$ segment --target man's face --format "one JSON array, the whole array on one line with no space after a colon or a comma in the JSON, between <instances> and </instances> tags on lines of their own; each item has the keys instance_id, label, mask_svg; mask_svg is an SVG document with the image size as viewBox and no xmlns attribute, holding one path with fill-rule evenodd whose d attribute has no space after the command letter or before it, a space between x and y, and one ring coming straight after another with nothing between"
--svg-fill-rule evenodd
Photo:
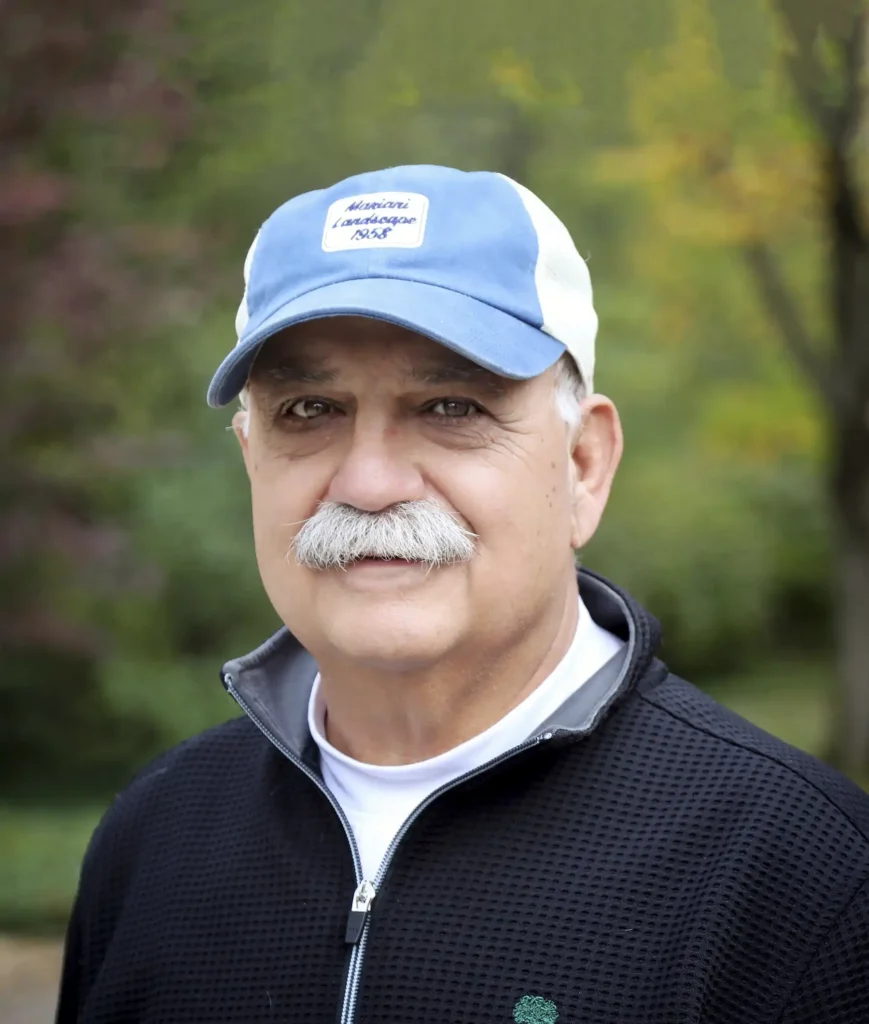
<instances>
[{"instance_id":1,"label":"man's face","mask_svg":"<svg viewBox=\"0 0 869 1024\"><path fill-rule=\"evenodd\" d=\"M509 648L511 638L563 608L567 594L575 594L572 551L587 541L596 528L620 451L618 421L611 403L601 397L587 401L583 440L574 446L554 401L554 370L528 381L512 381L485 371L435 342L400 327L366 318L340 317L300 324L271 339L259 354L250 379L250 421L246 437L238 413L235 422L251 484L256 553L264 586L279 616L317 659L336 658L389 670L421 669L449 657ZM290 547L298 531L325 501L374 514L422 498L440 503L475 537L471 559L436 568L416 563L367 559L324 570L298 565Z\"/></svg>"}]
</instances>

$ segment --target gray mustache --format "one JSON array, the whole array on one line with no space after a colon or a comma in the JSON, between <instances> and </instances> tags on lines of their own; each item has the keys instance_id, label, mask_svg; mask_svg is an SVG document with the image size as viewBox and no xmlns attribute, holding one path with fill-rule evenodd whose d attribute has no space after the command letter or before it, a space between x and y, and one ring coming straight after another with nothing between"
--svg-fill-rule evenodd
<instances>
[{"instance_id":1,"label":"gray mustache","mask_svg":"<svg viewBox=\"0 0 869 1024\"><path fill-rule=\"evenodd\" d=\"M301 566L316 570L343 569L355 561L366 558L400 559L422 563L432 568L469 561L474 553L476 535L462 527L455 516L439 503L427 499L399 503L377 513L366 512L349 505L323 501L313 516L306 520L291 544L289 552Z\"/></svg>"}]
</instances>

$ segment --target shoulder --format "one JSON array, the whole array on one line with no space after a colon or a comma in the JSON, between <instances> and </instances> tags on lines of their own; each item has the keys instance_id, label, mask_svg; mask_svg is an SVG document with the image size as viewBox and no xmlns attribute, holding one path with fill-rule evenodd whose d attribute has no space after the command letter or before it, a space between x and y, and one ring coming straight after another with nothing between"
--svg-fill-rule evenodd
<instances>
[{"instance_id":1,"label":"shoulder","mask_svg":"<svg viewBox=\"0 0 869 1024\"><path fill-rule=\"evenodd\" d=\"M94 832L84 858L67 935L67 949L58 1019L71 1019L80 1012L80 1002L98 974L125 913L141 913L142 908L155 905L159 897L184 872L189 880L206 860L215 835L244 835L248 824L243 816L250 807L255 814L267 774L279 771L279 756L272 756L267 742L249 720L239 717L193 737L154 759L117 795Z\"/></svg>"},{"instance_id":2,"label":"shoulder","mask_svg":"<svg viewBox=\"0 0 869 1024\"><path fill-rule=\"evenodd\" d=\"M801 975L808 998L837 989L835 961L859 964L841 997L846 1003L867 980L866 951L869 947L869 795L831 767L757 728L685 681L668 673L659 662L635 691L635 725L646 759L659 759L673 780L669 792L680 834L704 850L704 873L729 896L729 907L748 907L753 917L776 921L793 959L794 982ZM807 1005L797 990L792 1007ZM834 1013L811 1020L840 1019ZM797 1014L782 1021L809 1020ZM646 765L647 777L655 773L655 765Z\"/></svg>"},{"instance_id":3,"label":"shoulder","mask_svg":"<svg viewBox=\"0 0 869 1024\"><path fill-rule=\"evenodd\" d=\"M268 743L247 718L235 718L189 739L160 755L140 770L127 787L117 794L96 829L86 852L82 870L82 885L92 876L99 875L100 866L109 858L116 867L131 863L137 851L145 842L158 840L161 833L177 832L193 815L215 812L230 799L233 791L251 788L254 774L269 750Z\"/></svg>"},{"instance_id":4,"label":"shoulder","mask_svg":"<svg viewBox=\"0 0 869 1024\"><path fill-rule=\"evenodd\" d=\"M660 727L679 737L686 746L702 749L705 767L729 777L737 788L755 797L755 809L774 818L779 816L795 819L800 807L812 809L813 822L805 821L807 829L813 823L822 830L822 822L835 822L849 838L855 853L863 856L869 870L869 794L828 765L762 730L723 706L693 685L671 674L661 672L649 674L650 684L640 686L636 695L656 714Z\"/></svg>"},{"instance_id":5,"label":"shoulder","mask_svg":"<svg viewBox=\"0 0 869 1024\"><path fill-rule=\"evenodd\" d=\"M209 781L220 779L224 785L227 777L243 766L248 765L251 757L258 749L266 747L267 742L253 724L245 717L237 717L196 735L161 754L139 771L132 781L116 798L114 807L120 808L145 798L152 793L176 787L190 787L198 790L205 784L207 790Z\"/></svg>"}]
</instances>

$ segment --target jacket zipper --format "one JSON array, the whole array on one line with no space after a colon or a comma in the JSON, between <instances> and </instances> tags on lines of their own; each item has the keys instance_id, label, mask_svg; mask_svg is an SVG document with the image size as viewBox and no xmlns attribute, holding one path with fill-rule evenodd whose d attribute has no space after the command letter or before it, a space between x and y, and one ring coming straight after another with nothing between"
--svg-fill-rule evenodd
<instances>
[{"instance_id":1,"label":"jacket zipper","mask_svg":"<svg viewBox=\"0 0 869 1024\"><path fill-rule=\"evenodd\" d=\"M283 744L281 740L262 722L234 686L234 677L228 673L223 680L227 691L261 732L285 757L308 777L326 797L341 821L350 846L357 886L354 892L346 928L345 941L352 946L340 1016L340 1024L353 1024L369 930L371 907L397 848L411 826L423 811L437 798L451 789L526 750L552 738L552 732L531 738L482 765L459 776L434 791L413 810L390 843L373 881L362 878L361 858L352 828L339 803L318 776Z\"/></svg>"},{"instance_id":2,"label":"jacket zipper","mask_svg":"<svg viewBox=\"0 0 869 1024\"><path fill-rule=\"evenodd\" d=\"M264 724L234 686L234 677L230 672L222 676L226 690L269 742L295 766L305 774L325 796L335 811L343 827L350 847L357 887L351 907L350 919L352 919L357 896L365 885L370 886L362 877L361 856L350 824L340 805L316 773L288 749L286 745ZM351 989L350 979L359 975L355 965L359 958L360 946L357 942L351 950L340 1021L345 1022L349 995ZM365 914L367 924L367 914L373 894L369 898ZM348 932L351 925L348 919Z\"/></svg>"},{"instance_id":3,"label":"jacket zipper","mask_svg":"<svg viewBox=\"0 0 869 1024\"><path fill-rule=\"evenodd\" d=\"M397 848L409 829L427 807L437 798L460 784L537 745L552 738L552 731L525 741L486 763L455 778L434 791L413 810L391 841L371 886L371 902L379 890ZM341 1024L353 1024L364 958L367 945L370 916L370 900L364 922L359 934L358 955L349 967Z\"/></svg>"}]
</instances>

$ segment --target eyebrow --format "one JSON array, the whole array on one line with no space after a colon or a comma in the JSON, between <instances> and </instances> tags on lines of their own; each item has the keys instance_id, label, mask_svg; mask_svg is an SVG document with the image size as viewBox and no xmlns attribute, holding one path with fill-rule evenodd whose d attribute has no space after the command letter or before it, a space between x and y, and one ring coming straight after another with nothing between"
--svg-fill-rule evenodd
<instances>
[{"instance_id":1,"label":"eyebrow","mask_svg":"<svg viewBox=\"0 0 869 1024\"><path fill-rule=\"evenodd\" d=\"M267 369L263 375L267 379L282 384L288 383L295 384L312 384L333 383L338 377L338 371L334 369L319 368L291 361L285 360L274 366Z\"/></svg>"},{"instance_id":2,"label":"eyebrow","mask_svg":"<svg viewBox=\"0 0 869 1024\"><path fill-rule=\"evenodd\" d=\"M412 378L428 385L435 385L459 383L474 385L496 395L504 395L507 390L507 382L488 369L469 362L462 361L437 365L428 368L422 367L414 368L411 374Z\"/></svg>"},{"instance_id":3,"label":"eyebrow","mask_svg":"<svg viewBox=\"0 0 869 1024\"><path fill-rule=\"evenodd\" d=\"M481 366L464 360L413 367L410 374L411 379L429 386L452 384L472 385L496 396L503 396L508 391L508 383L493 372ZM340 371L285 357L278 363L262 371L261 381L279 384L332 384L340 379Z\"/></svg>"}]
</instances>

